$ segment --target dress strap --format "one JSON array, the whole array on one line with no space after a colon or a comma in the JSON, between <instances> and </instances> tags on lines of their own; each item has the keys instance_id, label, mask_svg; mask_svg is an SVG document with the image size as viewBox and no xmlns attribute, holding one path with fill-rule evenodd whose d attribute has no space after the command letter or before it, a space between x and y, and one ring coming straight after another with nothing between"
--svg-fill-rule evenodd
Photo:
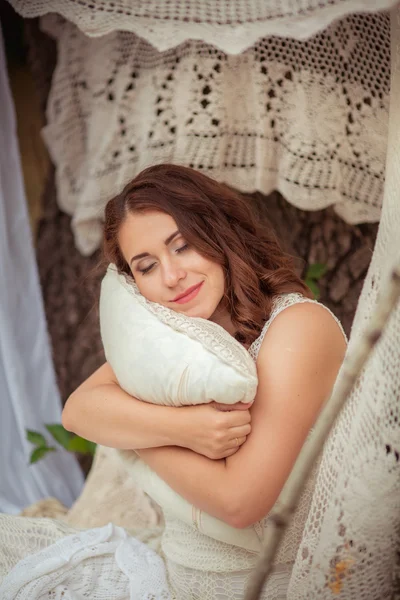
<instances>
[{"instance_id":1,"label":"dress strap","mask_svg":"<svg viewBox=\"0 0 400 600\"><path fill-rule=\"evenodd\" d=\"M256 361L263 341L266 333L274 319L285 309L295 304L303 303L307 302L311 303L318 304L327 310L331 315L338 325L347 343L347 338L342 325L337 317L332 312L329 308L315 300L306 297L299 293L287 293L285 294L281 294L275 297L270 315L264 325L260 335L251 345L248 350L248 351L255 362Z\"/></svg>"}]
</instances>

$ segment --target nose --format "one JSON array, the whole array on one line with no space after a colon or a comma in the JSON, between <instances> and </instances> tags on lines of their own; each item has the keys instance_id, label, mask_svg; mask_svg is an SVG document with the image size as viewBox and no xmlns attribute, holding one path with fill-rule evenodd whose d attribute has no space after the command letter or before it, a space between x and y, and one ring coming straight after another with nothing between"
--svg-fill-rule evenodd
<instances>
[{"instance_id":1,"label":"nose","mask_svg":"<svg viewBox=\"0 0 400 600\"><path fill-rule=\"evenodd\" d=\"M165 285L170 288L174 288L178 283L186 277L186 272L183 268L178 265L173 262L175 261L170 261L164 265L162 270L163 272L163 277Z\"/></svg>"}]
</instances>

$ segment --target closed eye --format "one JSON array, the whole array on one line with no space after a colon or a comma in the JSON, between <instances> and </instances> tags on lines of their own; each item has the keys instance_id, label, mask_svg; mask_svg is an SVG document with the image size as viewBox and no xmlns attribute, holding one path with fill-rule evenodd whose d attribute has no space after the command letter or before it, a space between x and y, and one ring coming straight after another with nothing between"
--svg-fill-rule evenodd
<instances>
[{"instance_id":1,"label":"closed eye","mask_svg":"<svg viewBox=\"0 0 400 600\"><path fill-rule=\"evenodd\" d=\"M139 272L143 275L147 274L148 273L152 270L156 263L154 263L143 269L138 269Z\"/></svg>"},{"instance_id":2,"label":"closed eye","mask_svg":"<svg viewBox=\"0 0 400 600\"><path fill-rule=\"evenodd\" d=\"M189 246L187 243L185 244L179 248L178 248L174 251L178 254L182 252L183 252L189 248Z\"/></svg>"},{"instance_id":3,"label":"closed eye","mask_svg":"<svg viewBox=\"0 0 400 600\"><path fill-rule=\"evenodd\" d=\"M153 270L153 269L156 265L156 263L152 263L151 265L142 269L138 269L138 270L142 275L146 275L148 273ZM179 254L189 249L189 244L185 243L185 244L175 250L175 253Z\"/></svg>"}]
</instances>

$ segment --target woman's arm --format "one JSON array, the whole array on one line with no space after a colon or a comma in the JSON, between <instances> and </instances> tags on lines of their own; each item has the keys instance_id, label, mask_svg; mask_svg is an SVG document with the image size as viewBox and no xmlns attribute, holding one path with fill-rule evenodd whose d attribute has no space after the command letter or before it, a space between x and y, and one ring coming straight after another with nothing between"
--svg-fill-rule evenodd
<instances>
[{"instance_id":1,"label":"woman's arm","mask_svg":"<svg viewBox=\"0 0 400 600\"><path fill-rule=\"evenodd\" d=\"M62 422L65 428L81 436L103 445L124 449L131 449L162 446L176 443L179 433L179 417L171 407L160 407L144 403L132 397L120 388L114 373L109 364L105 363L73 392L66 402L62 415Z\"/></svg>"},{"instance_id":2,"label":"woman's arm","mask_svg":"<svg viewBox=\"0 0 400 600\"><path fill-rule=\"evenodd\" d=\"M257 361L259 380L257 397L252 409L252 431L247 441L235 455L225 460L213 461L184 449L174 448L150 449L140 452L140 457L174 489L197 507L235 527L247 527L267 514L274 505L324 401L328 398L345 354L346 344L340 329L327 310L317 305L305 303L286 308L274 321L266 335Z\"/></svg>"},{"instance_id":3,"label":"woman's arm","mask_svg":"<svg viewBox=\"0 0 400 600\"><path fill-rule=\"evenodd\" d=\"M249 410L235 410L225 414L210 405L179 407L169 407L154 405L134 398L121 389L109 364L107 362L75 390L68 399L62 414L62 421L65 428L99 444L122 449L137 449L175 445L181 446L203 454L213 459L231 455L237 451L236 437L242 445L251 429Z\"/></svg>"}]
</instances>

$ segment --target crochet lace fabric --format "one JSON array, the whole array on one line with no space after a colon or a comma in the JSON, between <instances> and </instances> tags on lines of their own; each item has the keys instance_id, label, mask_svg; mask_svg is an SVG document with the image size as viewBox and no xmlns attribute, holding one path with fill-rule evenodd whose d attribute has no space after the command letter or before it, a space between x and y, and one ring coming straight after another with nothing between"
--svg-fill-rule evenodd
<instances>
[{"instance_id":1,"label":"crochet lace fabric","mask_svg":"<svg viewBox=\"0 0 400 600\"><path fill-rule=\"evenodd\" d=\"M162 558L141 541L128 535L126 531L110 523L102 528L73 532L69 530L68 535L45 547L37 554L28 554L18 564L17 568L10 572L0 586L1 600L76 600L80 598L92 598L98 600L140 599L145 600L171 600ZM28 519L40 535L38 524ZM49 536L47 530L43 539L44 544L48 541ZM0 525L4 519L0 514ZM23 525L17 531L21 534Z\"/></svg>"},{"instance_id":2,"label":"crochet lace fabric","mask_svg":"<svg viewBox=\"0 0 400 600\"><path fill-rule=\"evenodd\" d=\"M132 32L116 31L95 39L87 37L76 26L56 15L43 17L43 26L58 42L58 61L48 102L44 137L56 167L58 200L62 209L72 215L76 244L82 253L89 254L99 246L102 234L101 223L105 202L146 165L167 161L192 166L243 191L259 190L265 193L278 189L288 201L300 208L311 210L333 205L340 216L350 223L378 221L382 199L386 150L390 63L390 26L388 13L382 12L348 16L331 24L322 32L304 41L274 37L259 39L240 55L230 55L200 40L189 40L160 53L146 40ZM31 2L29 7L41 6L47 10L58 2ZM29 12L27 2L18 6L23 14ZM211 11L219 4L207 3ZM348 4L331 1L329 5Z\"/></svg>"},{"instance_id":3,"label":"crochet lace fabric","mask_svg":"<svg viewBox=\"0 0 400 600\"><path fill-rule=\"evenodd\" d=\"M393 577L396 567L396 555L400 547L400 337L400 304L398 304L382 337L363 371L359 382L341 414L325 445L313 496L313 500L296 561L289 589L288 600L327 599L340 592L340 599L379 600L392 597L394 584ZM383 210L374 252L358 306L351 334L348 352L352 351L374 308L379 291L385 286L389 268L395 261L400 262L399 233L400 227L399 181L400 175L400 106L398 100L400 96L400 6L392 14L392 68L388 152Z\"/></svg>"},{"instance_id":4,"label":"crochet lace fabric","mask_svg":"<svg viewBox=\"0 0 400 600\"><path fill-rule=\"evenodd\" d=\"M351 13L377 11L377 3L372 0L281 0L214 0L208 3L201 0L169 0L165 2L152 0L57 0L9 0L16 10L27 17L37 17L50 12L60 14L77 25L87 36L100 36L117 30L132 32L144 38L160 51L172 48L190 39L199 39L217 47L229 54L238 54L254 44L260 38L269 35L282 36L298 39L306 38L321 30L332 22ZM378 9L383 10L395 4L395 0L380 0Z\"/></svg>"}]
</instances>

